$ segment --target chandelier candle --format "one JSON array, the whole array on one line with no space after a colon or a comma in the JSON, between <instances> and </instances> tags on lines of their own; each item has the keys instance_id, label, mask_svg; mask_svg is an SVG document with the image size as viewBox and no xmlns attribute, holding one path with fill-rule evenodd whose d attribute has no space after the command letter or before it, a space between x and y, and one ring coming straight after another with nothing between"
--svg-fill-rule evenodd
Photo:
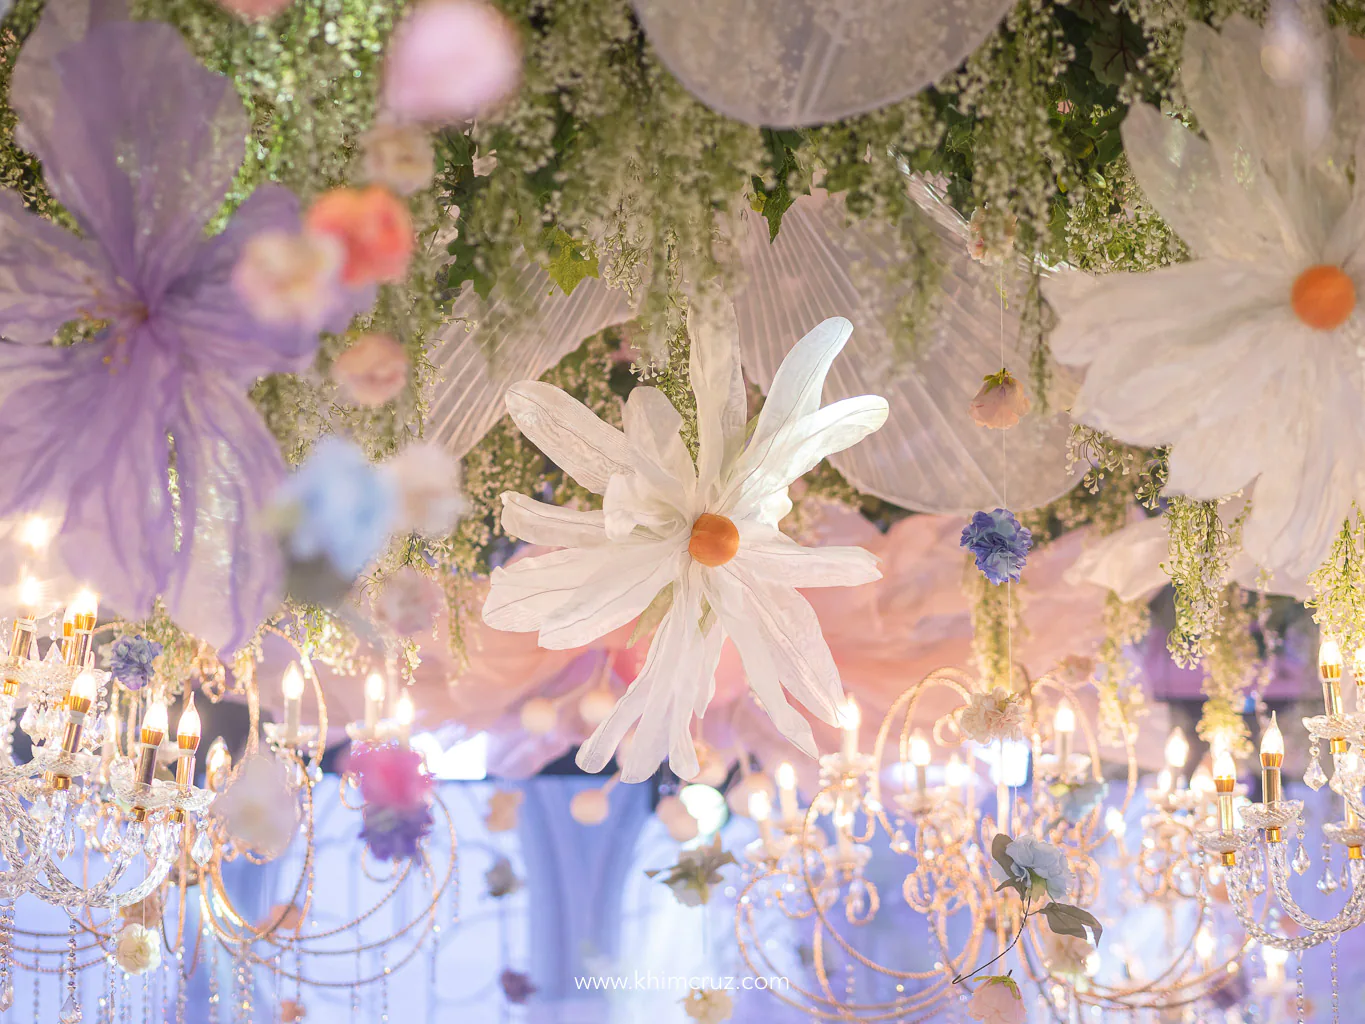
<instances>
[{"instance_id":1,"label":"chandelier candle","mask_svg":"<svg viewBox=\"0 0 1365 1024\"><path fill-rule=\"evenodd\" d=\"M192 691L178 726L177 739L178 752L176 770L176 782L181 796L188 796L193 782L195 765L195 755L201 736L201 720L194 704L194 696ZM185 811L177 807L171 820L183 825L185 819Z\"/></svg>"},{"instance_id":2,"label":"chandelier candle","mask_svg":"<svg viewBox=\"0 0 1365 1024\"><path fill-rule=\"evenodd\" d=\"M372 738L376 737L382 711L386 689L386 681L382 675L376 672L370 674L366 680L364 693L365 697L365 708L364 727L367 737Z\"/></svg>"},{"instance_id":3,"label":"chandelier candle","mask_svg":"<svg viewBox=\"0 0 1365 1024\"><path fill-rule=\"evenodd\" d=\"M1236 783L1236 768L1231 755L1226 751L1222 751L1215 757L1213 775L1217 802L1219 829L1224 832L1232 832L1236 828L1233 802ZM1222 853L1222 862L1225 867L1235 866L1236 862L1236 851L1230 851Z\"/></svg>"},{"instance_id":4,"label":"chandelier candle","mask_svg":"<svg viewBox=\"0 0 1365 1024\"><path fill-rule=\"evenodd\" d=\"M915 770L915 788L917 792L923 793L927 787L927 767L931 760L931 751L929 745L922 735L915 733L910 737L909 746L909 759Z\"/></svg>"},{"instance_id":5,"label":"chandelier candle","mask_svg":"<svg viewBox=\"0 0 1365 1024\"><path fill-rule=\"evenodd\" d=\"M1339 646L1334 639L1328 639L1321 644L1319 654L1319 673L1322 686L1325 707L1327 715L1336 718L1343 716L1343 706L1341 692L1341 684L1343 661ZM1329 748L1332 754L1344 753L1347 748L1346 738L1333 736L1329 741Z\"/></svg>"},{"instance_id":6,"label":"chandelier candle","mask_svg":"<svg viewBox=\"0 0 1365 1024\"><path fill-rule=\"evenodd\" d=\"M1263 736L1260 753L1260 758L1262 769L1262 802L1269 807L1279 803L1283 799L1281 774L1284 755L1284 747L1282 734L1278 727L1276 715L1272 712L1272 722ZM1283 841L1282 829L1276 825L1265 829L1266 842L1278 843Z\"/></svg>"},{"instance_id":7,"label":"chandelier candle","mask_svg":"<svg viewBox=\"0 0 1365 1024\"><path fill-rule=\"evenodd\" d=\"M394 716L396 725L396 730L399 741L405 744L409 741L411 734L411 729L415 716L415 710L413 702L408 692L404 690L399 696L396 703Z\"/></svg>"},{"instance_id":8,"label":"chandelier candle","mask_svg":"<svg viewBox=\"0 0 1365 1024\"><path fill-rule=\"evenodd\" d=\"M1182 788L1183 771L1187 763L1189 752L1189 743L1181 727L1175 726L1168 737L1164 751L1166 763L1169 769L1168 778L1174 779L1176 788ZM1171 785L1167 784L1163 789L1169 789Z\"/></svg>"},{"instance_id":9,"label":"chandelier candle","mask_svg":"<svg viewBox=\"0 0 1365 1024\"><path fill-rule=\"evenodd\" d=\"M9 655L16 660L28 658L36 632L36 610L41 594L41 584L31 576L26 576L19 585L19 598L20 610L14 621L11 637ZM12 698L17 696L20 683L17 678L6 677L3 682L3 697Z\"/></svg>"},{"instance_id":10,"label":"chandelier candle","mask_svg":"<svg viewBox=\"0 0 1365 1024\"><path fill-rule=\"evenodd\" d=\"M1058 768L1063 781L1069 775L1068 766L1070 758L1072 741L1076 724L1074 711L1068 701L1064 698L1058 704L1054 718L1054 727Z\"/></svg>"},{"instance_id":11,"label":"chandelier candle","mask_svg":"<svg viewBox=\"0 0 1365 1024\"><path fill-rule=\"evenodd\" d=\"M231 756L225 741L220 735L211 744L208 751L206 762L206 787L215 793L220 791L226 783L228 774L231 768Z\"/></svg>"},{"instance_id":12,"label":"chandelier candle","mask_svg":"<svg viewBox=\"0 0 1365 1024\"><path fill-rule=\"evenodd\" d=\"M763 845L766 850L772 848L773 838L772 827L770 819L771 811L771 801L767 793L762 790L757 790L750 794L748 802L748 809L750 818L755 821L758 826Z\"/></svg>"},{"instance_id":13,"label":"chandelier candle","mask_svg":"<svg viewBox=\"0 0 1365 1024\"><path fill-rule=\"evenodd\" d=\"M839 715L839 721L842 731L842 754L847 759L854 759L858 753L859 730L861 725L861 713L859 704L850 696L845 702Z\"/></svg>"},{"instance_id":14,"label":"chandelier candle","mask_svg":"<svg viewBox=\"0 0 1365 1024\"><path fill-rule=\"evenodd\" d=\"M299 734L301 711L301 704L304 687L304 679L297 663L291 662L286 670L282 680L282 690L284 701L284 738L286 742L294 740Z\"/></svg>"},{"instance_id":15,"label":"chandelier candle","mask_svg":"<svg viewBox=\"0 0 1365 1024\"><path fill-rule=\"evenodd\" d=\"M155 774L157 750L164 738L168 727L167 709L163 703L153 701L150 705L141 725L140 734L141 745L135 772L135 779L139 787L150 788ZM145 820L147 811L145 807L135 805L133 809L133 817L136 822Z\"/></svg>"},{"instance_id":16,"label":"chandelier candle","mask_svg":"<svg viewBox=\"0 0 1365 1024\"><path fill-rule=\"evenodd\" d=\"M81 590L67 610L67 617L63 624L63 653L65 664L74 667L84 667L91 650L92 636L96 621L98 608L98 599L90 590Z\"/></svg>"},{"instance_id":17,"label":"chandelier candle","mask_svg":"<svg viewBox=\"0 0 1365 1024\"><path fill-rule=\"evenodd\" d=\"M64 703L67 714L61 746L62 751L67 754L74 754L79 750L86 718L90 708L97 694L98 686L95 676L89 671L82 671L73 682ZM61 791L69 789L71 784L70 776L53 772L47 774L46 781L55 790Z\"/></svg>"},{"instance_id":18,"label":"chandelier candle","mask_svg":"<svg viewBox=\"0 0 1365 1024\"><path fill-rule=\"evenodd\" d=\"M793 823L799 816L799 811L794 767L788 762L782 762L775 771L781 818L784 824Z\"/></svg>"}]
</instances>

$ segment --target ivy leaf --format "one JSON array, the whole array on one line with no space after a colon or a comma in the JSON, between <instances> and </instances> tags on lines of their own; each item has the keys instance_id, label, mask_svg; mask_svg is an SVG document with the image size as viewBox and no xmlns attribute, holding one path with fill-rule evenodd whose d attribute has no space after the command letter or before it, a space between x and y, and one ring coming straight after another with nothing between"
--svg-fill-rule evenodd
<instances>
[{"instance_id":1,"label":"ivy leaf","mask_svg":"<svg viewBox=\"0 0 1365 1024\"><path fill-rule=\"evenodd\" d=\"M1092 932L1096 943L1101 939L1103 928L1099 921L1089 912L1074 906L1052 902L1043 907L1040 912L1045 916L1052 931L1057 934L1072 936L1087 940L1087 928Z\"/></svg>"},{"instance_id":2,"label":"ivy leaf","mask_svg":"<svg viewBox=\"0 0 1365 1024\"><path fill-rule=\"evenodd\" d=\"M476 247L467 242L462 234L448 245L447 250L454 260L445 267L446 287L453 292L458 292L465 281L469 281L479 296L486 300L491 292L494 282L492 278L481 270L475 260Z\"/></svg>"},{"instance_id":3,"label":"ivy leaf","mask_svg":"<svg viewBox=\"0 0 1365 1024\"><path fill-rule=\"evenodd\" d=\"M1015 863L1005 850L1013 840L1008 834L997 834L992 841L991 853L993 857L1002 869L1005 875L1005 880L998 885L995 891L999 892L1005 888L1012 888L1016 890L1022 899L1025 894L1025 880L1015 877Z\"/></svg>"},{"instance_id":4,"label":"ivy leaf","mask_svg":"<svg viewBox=\"0 0 1365 1024\"><path fill-rule=\"evenodd\" d=\"M1129 75L1137 72L1139 59L1145 48L1141 32L1131 21L1112 16L1103 21L1088 43L1091 55L1090 67L1099 82L1120 87Z\"/></svg>"},{"instance_id":5,"label":"ivy leaf","mask_svg":"<svg viewBox=\"0 0 1365 1024\"><path fill-rule=\"evenodd\" d=\"M542 265L554 283L568 297L585 278L599 276L598 258L591 248L580 244L561 228L551 227L542 232L540 242L544 257Z\"/></svg>"}]
</instances>

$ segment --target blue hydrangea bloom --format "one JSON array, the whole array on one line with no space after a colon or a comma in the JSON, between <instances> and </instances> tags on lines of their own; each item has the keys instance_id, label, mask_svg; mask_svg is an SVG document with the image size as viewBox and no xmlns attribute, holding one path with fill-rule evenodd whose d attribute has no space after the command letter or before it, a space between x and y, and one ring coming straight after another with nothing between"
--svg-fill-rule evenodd
<instances>
[{"instance_id":1,"label":"blue hydrangea bloom","mask_svg":"<svg viewBox=\"0 0 1365 1024\"><path fill-rule=\"evenodd\" d=\"M974 554L976 567L994 584L999 585L1009 580L1017 582L1031 546L1031 532L1021 525L1013 513L1006 509L998 508L991 512L978 511L974 514L970 523L963 531L960 544Z\"/></svg>"},{"instance_id":2,"label":"blue hydrangea bloom","mask_svg":"<svg viewBox=\"0 0 1365 1024\"><path fill-rule=\"evenodd\" d=\"M309 457L279 490L279 501L286 511L288 550L295 559L308 560L325 557L340 574L353 577L381 552L395 523L398 504L393 481L369 461L357 445L334 437L325 437L317 443Z\"/></svg>"},{"instance_id":3,"label":"blue hydrangea bloom","mask_svg":"<svg viewBox=\"0 0 1365 1024\"><path fill-rule=\"evenodd\" d=\"M108 656L108 667L111 675L129 690L140 690L148 684L154 674L152 664L154 660L163 650L163 646L140 635L130 636L124 635L114 641L110 648Z\"/></svg>"}]
</instances>

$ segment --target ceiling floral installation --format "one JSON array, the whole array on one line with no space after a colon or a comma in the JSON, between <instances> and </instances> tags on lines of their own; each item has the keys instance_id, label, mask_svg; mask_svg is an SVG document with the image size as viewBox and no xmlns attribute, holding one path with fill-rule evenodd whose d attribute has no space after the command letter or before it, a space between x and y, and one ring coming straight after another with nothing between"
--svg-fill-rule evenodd
<instances>
[{"instance_id":1,"label":"ceiling floral installation","mask_svg":"<svg viewBox=\"0 0 1365 1024\"><path fill-rule=\"evenodd\" d=\"M813 922L849 962L871 968L826 916L860 927L877 914L871 837L914 862L903 893L945 955L935 972L885 967L929 1006L954 1000L977 1020L1016 1020L1060 984L1085 1006L1155 1010L1148 992L1084 963L1126 907L1102 882L1114 863L1150 882L1192 943L1178 958L1181 997L1210 999L1247 943L1301 953L1360 923L1364 730L1342 680L1365 676L1365 434L1360 413L1365 3L1315 0L762 0L12 0L0 9L0 615L4 625L0 813L0 1013L12 1005L13 895L81 911L60 960L63 1024L80 1020L76 975L108 954L133 977L185 968L185 932L208 934L244 977L259 968L296 983L288 1013L302 1019L307 954L341 955L306 926L324 760L384 885L426 887L384 955L412 959L456 876L455 827L418 736L486 734L503 775L528 776L567 753L600 781L574 798L578 825L608 821L617 785L655 785L658 820L684 850L664 882L706 905L737 871L792 922ZM1316 918L1287 894L1307 866L1303 807L1280 789L1285 742L1265 695L1311 669L1317 627L1324 714L1305 719L1308 786L1332 783L1322 893L1353 889L1344 909ZM280 862L292 842L308 849L296 899L263 925L236 907L221 865ZM1153 704L1187 669L1200 707L1186 725L1214 754L1201 790ZM724 850L683 787L725 789L724 807L761 829L757 847ZM202 712L226 702L248 707L246 748L200 742ZM1125 814L1146 795L1161 880L1122 844ZM59 866L79 850L105 860L110 880L77 884ZM500 790L487 812L490 833L515 832L521 794ZM684 1004L691 1019L726 1019L729 997L697 991ZM1215 957L1193 944L1215 918L1242 928ZM1249 803L1236 774L1260 743L1262 802ZM524 1003L544 987L505 963L507 1000ZM908 791L883 801L878 763L890 750ZM487 878L500 902L522 887L505 856ZM818 1006L848 1013L820 962ZM974 796L978 766L998 796L993 817ZM1058 938L1077 941L1069 974L1053 968ZM974 918L965 947L946 926L965 907ZM1146 794L1137 778L1164 761L1170 777ZM924 797L942 751L942 808ZM144 881L118 887L139 857Z\"/></svg>"}]
</instances>

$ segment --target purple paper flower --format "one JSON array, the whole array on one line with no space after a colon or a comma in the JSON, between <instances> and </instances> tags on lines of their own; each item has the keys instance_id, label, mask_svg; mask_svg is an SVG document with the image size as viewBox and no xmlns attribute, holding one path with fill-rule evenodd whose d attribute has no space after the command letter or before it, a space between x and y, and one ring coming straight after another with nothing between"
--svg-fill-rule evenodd
<instances>
[{"instance_id":1,"label":"purple paper flower","mask_svg":"<svg viewBox=\"0 0 1365 1024\"><path fill-rule=\"evenodd\" d=\"M980 510L974 514L970 523L962 532L960 544L974 554L976 567L994 584L999 585L1009 580L1017 582L1031 546L1031 532L1022 526L1012 512L998 507L991 514Z\"/></svg>"},{"instance_id":2,"label":"purple paper flower","mask_svg":"<svg viewBox=\"0 0 1365 1024\"><path fill-rule=\"evenodd\" d=\"M537 990L527 974L507 968L502 971L499 979L507 1001L515 1005L524 1005Z\"/></svg>"},{"instance_id":3,"label":"purple paper flower","mask_svg":"<svg viewBox=\"0 0 1365 1024\"><path fill-rule=\"evenodd\" d=\"M78 224L79 236L26 210L15 192L0 192L0 372L0 427L7 471L0 478L0 519L56 508L62 520L55 546L74 576L90 582L108 605L134 620L149 615L159 594L177 624L228 653L250 637L278 595L282 562L263 513L285 469L278 446L247 394L263 375L307 370L317 348L317 333L294 325L256 323L232 287L232 272L248 239L264 230L298 230L297 199L281 186L262 185L238 208L223 232L206 238L205 227L220 209L242 161L250 123L230 80L200 66L175 28L162 23L107 20L107 4L94 4L86 17L62 17L66 4L53 3L24 48L14 72L11 103L21 117L17 136L42 162L48 187ZM60 327L80 321L92 337L72 345L52 345ZM349 302L324 326L338 330L349 319ZM177 507L173 507L170 468L174 464Z\"/></svg>"},{"instance_id":4,"label":"purple paper flower","mask_svg":"<svg viewBox=\"0 0 1365 1024\"><path fill-rule=\"evenodd\" d=\"M363 827L360 836L375 859L381 861L409 860L417 856L421 841L430 833L434 820L430 805L422 805L405 808L395 808L366 805L362 812Z\"/></svg>"},{"instance_id":5,"label":"purple paper flower","mask_svg":"<svg viewBox=\"0 0 1365 1024\"><path fill-rule=\"evenodd\" d=\"M153 675L153 661L163 650L163 646L140 635L130 636L124 635L114 641L110 647L108 658L108 667L111 675L129 690L140 690L149 683Z\"/></svg>"}]
</instances>

